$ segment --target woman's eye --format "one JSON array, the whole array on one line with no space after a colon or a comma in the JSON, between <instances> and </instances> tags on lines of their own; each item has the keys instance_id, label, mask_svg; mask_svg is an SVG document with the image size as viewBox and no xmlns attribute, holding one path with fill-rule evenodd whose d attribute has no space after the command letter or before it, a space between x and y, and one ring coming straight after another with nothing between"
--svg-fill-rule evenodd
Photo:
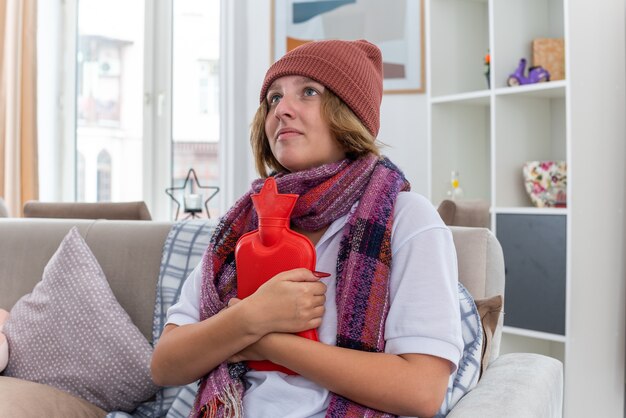
<instances>
[{"instance_id":1,"label":"woman's eye","mask_svg":"<svg viewBox=\"0 0 626 418\"><path fill-rule=\"evenodd\" d=\"M304 94L306 96L313 96L318 94L318 93L315 89L308 87L306 89L305 87Z\"/></svg>"},{"instance_id":2,"label":"woman's eye","mask_svg":"<svg viewBox=\"0 0 626 418\"><path fill-rule=\"evenodd\" d=\"M270 95L268 99L269 104L272 105L278 103L281 97L279 94L272 94L274 95Z\"/></svg>"}]
</instances>

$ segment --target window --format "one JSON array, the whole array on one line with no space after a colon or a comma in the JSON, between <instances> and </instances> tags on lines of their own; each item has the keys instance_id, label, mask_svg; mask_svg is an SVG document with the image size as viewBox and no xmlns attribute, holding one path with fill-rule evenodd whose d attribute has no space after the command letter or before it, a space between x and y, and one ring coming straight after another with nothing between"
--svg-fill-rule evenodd
<instances>
[{"instance_id":1,"label":"window","mask_svg":"<svg viewBox=\"0 0 626 418\"><path fill-rule=\"evenodd\" d=\"M78 0L78 27L76 63L76 152L84 156L84 194L77 190L75 196L87 201L121 201L142 200L143 123L144 35L145 8L143 1L107 0ZM112 177L111 169L112 161L116 166L119 173ZM107 149L105 154L100 150Z\"/></svg>"},{"instance_id":2,"label":"window","mask_svg":"<svg viewBox=\"0 0 626 418\"><path fill-rule=\"evenodd\" d=\"M182 186L191 168L195 171L202 186L219 186L219 137L220 127L218 99L219 95L219 21L220 12L218 1L175 1L173 5L173 69L172 148L173 159L172 181L175 186ZM212 217L218 215L218 198L209 201L209 208ZM189 187L188 192L204 194L203 201L209 197L209 191Z\"/></svg>"},{"instance_id":3,"label":"window","mask_svg":"<svg viewBox=\"0 0 626 418\"><path fill-rule=\"evenodd\" d=\"M198 111L202 114L219 114L218 103L218 95L212 93L219 91L219 65L218 60L204 60L200 59L198 62L198 90L199 94L198 105Z\"/></svg>"},{"instance_id":4,"label":"window","mask_svg":"<svg viewBox=\"0 0 626 418\"><path fill-rule=\"evenodd\" d=\"M79 152L77 156L76 167L76 200L80 202L85 201L85 157Z\"/></svg>"},{"instance_id":5,"label":"window","mask_svg":"<svg viewBox=\"0 0 626 418\"><path fill-rule=\"evenodd\" d=\"M71 161L72 180L61 180L78 202L146 200L154 219L172 219L174 206L165 193L165 188L182 183L192 167L195 171L202 186L219 186L221 180L220 159L220 108L219 104L220 66L220 0L132 0L69 0L63 3L64 46L68 52L61 66L64 70L63 94L73 99L65 101L67 108L61 110L64 122L61 128L62 157L58 157L59 169L67 171L62 161ZM210 201L211 217L219 216L222 197L222 192ZM189 190L188 193L203 193L203 190Z\"/></svg>"},{"instance_id":6,"label":"window","mask_svg":"<svg viewBox=\"0 0 626 418\"><path fill-rule=\"evenodd\" d=\"M98 154L97 161L97 202L111 202L111 156L105 149Z\"/></svg>"}]
</instances>

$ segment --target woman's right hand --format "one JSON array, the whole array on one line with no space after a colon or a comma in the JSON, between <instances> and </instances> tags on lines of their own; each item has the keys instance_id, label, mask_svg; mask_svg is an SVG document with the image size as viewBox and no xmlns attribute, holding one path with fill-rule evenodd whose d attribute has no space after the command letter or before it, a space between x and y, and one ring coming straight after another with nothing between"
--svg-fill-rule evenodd
<instances>
[{"instance_id":1,"label":"woman's right hand","mask_svg":"<svg viewBox=\"0 0 626 418\"><path fill-rule=\"evenodd\" d=\"M278 274L259 287L257 291L244 300L251 310L252 314L251 319L259 329L255 330L262 335L274 332L294 333L316 328L320 326L324 310L326 286L314 273L307 269L300 268L283 272Z\"/></svg>"}]
</instances>

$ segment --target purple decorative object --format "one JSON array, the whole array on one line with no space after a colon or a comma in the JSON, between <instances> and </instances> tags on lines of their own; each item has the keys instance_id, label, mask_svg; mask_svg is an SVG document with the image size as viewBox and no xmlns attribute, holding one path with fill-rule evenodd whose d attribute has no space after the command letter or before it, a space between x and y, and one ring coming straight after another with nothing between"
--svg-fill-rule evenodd
<instances>
[{"instance_id":1,"label":"purple decorative object","mask_svg":"<svg viewBox=\"0 0 626 418\"><path fill-rule=\"evenodd\" d=\"M515 72L510 75L507 80L507 86L514 86L530 84L541 82L546 82L550 80L550 75L547 70L540 66L530 67L529 70L528 76L525 76L526 63L526 59L522 57Z\"/></svg>"}]
</instances>

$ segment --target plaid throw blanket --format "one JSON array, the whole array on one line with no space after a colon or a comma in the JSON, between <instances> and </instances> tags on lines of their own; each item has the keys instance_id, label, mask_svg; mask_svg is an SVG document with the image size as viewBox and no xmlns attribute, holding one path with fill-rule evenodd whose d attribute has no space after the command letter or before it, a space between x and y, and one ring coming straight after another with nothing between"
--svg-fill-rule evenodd
<instances>
[{"instance_id":1,"label":"plaid throw blanket","mask_svg":"<svg viewBox=\"0 0 626 418\"><path fill-rule=\"evenodd\" d=\"M443 418L456 404L463 396L476 386L480 376L482 349L484 343L483 339L482 324L474 300L467 289L459 282L458 289L464 347L463 353L457 369L450 377L447 391L444 400L435 418Z\"/></svg>"}]
</instances>

